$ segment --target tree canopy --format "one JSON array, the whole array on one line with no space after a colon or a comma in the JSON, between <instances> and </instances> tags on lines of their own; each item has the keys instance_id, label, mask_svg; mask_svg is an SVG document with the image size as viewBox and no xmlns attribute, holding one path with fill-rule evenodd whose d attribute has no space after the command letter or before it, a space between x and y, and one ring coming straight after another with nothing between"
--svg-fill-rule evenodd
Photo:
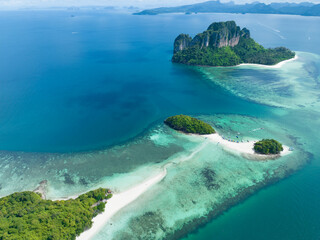
<instances>
[{"instance_id":1,"label":"tree canopy","mask_svg":"<svg viewBox=\"0 0 320 240\"><path fill-rule=\"evenodd\" d=\"M164 121L168 126L176 130L181 131L186 133L205 134L210 134L215 133L215 130L208 124L202 121L192 117L185 115L175 115L177 116L172 116L168 118Z\"/></svg>"},{"instance_id":2,"label":"tree canopy","mask_svg":"<svg viewBox=\"0 0 320 240\"><path fill-rule=\"evenodd\" d=\"M254 149L256 153L268 155L269 154L279 154L282 150L283 152L283 147L281 143L273 139L264 139L260 141L259 141L254 144Z\"/></svg>"},{"instance_id":3,"label":"tree canopy","mask_svg":"<svg viewBox=\"0 0 320 240\"><path fill-rule=\"evenodd\" d=\"M82 232L92 226L92 218L104 210L106 203L101 201L110 197L107 193L108 189L100 188L81 195L75 199L57 201L45 200L41 198L40 194L28 191L14 193L0 199L0 240L24 240L28 239L33 240L57 240L66 239L64 240L74 239Z\"/></svg>"}]
</instances>

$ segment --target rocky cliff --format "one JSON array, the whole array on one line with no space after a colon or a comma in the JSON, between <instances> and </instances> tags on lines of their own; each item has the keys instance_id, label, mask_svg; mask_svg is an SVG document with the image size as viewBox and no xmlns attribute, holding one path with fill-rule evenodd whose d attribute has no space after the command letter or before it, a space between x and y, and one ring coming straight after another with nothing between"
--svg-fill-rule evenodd
<instances>
[{"instance_id":1,"label":"rocky cliff","mask_svg":"<svg viewBox=\"0 0 320 240\"><path fill-rule=\"evenodd\" d=\"M241 29L234 21L228 21L226 22L216 22L211 24L206 31L198 34L193 38L186 34L181 34L174 40L174 53L172 59L173 62L191 65L222 66L233 66L242 63L252 63L270 65L276 64L280 62L294 57L295 53L286 48L282 47L267 49L254 41L250 36L249 30L245 28Z\"/></svg>"},{"instance_id":2,"label":"rocky cliff","mask_svg":"<svg viewBox=\"0 0 320 240\"><path fill-rule=\"evenodd\" d=\"M217 22L213 23L209 26L207 30L202 33L198 34L192 39L189 35L185 34L181 34L175 39L174 46L174 53L181 51L189 47L197 46L201 49L205 47L215 47L219 48L227 46L235 47L239 43L240 37L250 38L250 33L248 29L244 28L241 30L239 26L238 27L234 21L228 21L226 22Z\"/></svg>"}]
</instances>

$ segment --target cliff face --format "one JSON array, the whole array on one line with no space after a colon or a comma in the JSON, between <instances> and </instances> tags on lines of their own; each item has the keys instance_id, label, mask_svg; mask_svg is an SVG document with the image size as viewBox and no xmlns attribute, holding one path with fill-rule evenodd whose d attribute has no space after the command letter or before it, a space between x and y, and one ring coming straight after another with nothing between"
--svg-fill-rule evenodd
<instances>
[{"instance_id":1,"label":"cliff face","mask_svg":"<svg viewBox=\"0 0 320 240\"><path fill-rule=\"evenodd\" d=\"M174 46L174 53L179 52L177 51L181 51L189 47L192 40L192 39L189 35L185 34L181 34L175 39Z\"/></svg>"},{"instance_id":2,"label":"cliff face","mask_svg":"<svg viewBox=\"0 0 320 240\"><path fill-rule=\"evenodd\" d=\"M241 30L239 26L238 27L234 21L229 21L225 22L220 22L212 23L205 32L196 35L193 39L188 35L184 34L180 34L175 40L174 45L174 53L181 51L189 47L197 46L201 49L207 47L222 48L220 47L229 46L234 47L239 43L240 37L250 38L250 32L245 28Z\"/></svg>"},{"instance_id":3,"label":"cliff face","mask_svg":"<svg viewBox=\"0 0 320 240\"><path fill-rule=\"evenodd\" d=\"M258 64L273 65L285 60L293 58L296 55L291 50L283 47L266 49L251 38L249 30L245 28L241 29L234 21L230 21L226 22L220 22L212 23L207 29L207 30L197 35L193 38L185 34L181 34L175 39L174 46L174 53L172 57L172 62L191 65L212 66L234 66L243 63L253 63Z\"/></svg>"}]
</instances>

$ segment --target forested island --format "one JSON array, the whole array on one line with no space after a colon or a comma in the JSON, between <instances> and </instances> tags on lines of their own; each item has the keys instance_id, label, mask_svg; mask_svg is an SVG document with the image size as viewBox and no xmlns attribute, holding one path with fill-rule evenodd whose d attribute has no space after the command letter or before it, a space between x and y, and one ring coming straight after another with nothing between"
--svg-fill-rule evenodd
<instances>
[{"instance_id":1,"label":"forested island","mask_svg":"<svg viewBox=\"0 0 320 240\"><path fill-rule=\"evenodd\" d=\"M269 65L273 65L285 60L287 60L295 57L295 53L292 51L284 47L270 48L267 49L254 41L250 36L250 31L245 28L241 29L234 21L228 21L226 22L215 22L210 25L206 31L198 34L193 38L186 34L181 34L174 40L174 53L172 59L173 62L191 65L216 66L234 66L243 63L247 63Z\"/></svg>"},{"instance_id":2,"label":"forested island","mask_svg":"<svg viewBox=\"0 0 320 240\"><path fill-rule=\"evenodd\" d=\"M259 141L254 144L254 149L256 153L267 155L274 154L279 154L282 150L283 152L283 147L281 143L273 139L264 139L260 141Z\"/></svg>"},{"instance_id":3,"label":"forested island","mask_svg":"<svg viewBox=\"0 0 320 240\"><path fill-rule=\"evenodd\" d=\"M164 121L165 124L174 129L186 133L191 133L203 135L206 134L210 134L215 133L215 130L208 124L202 121L192 117L185 115L175 115L177 116L172 116L168 118Z\"/></svg>"},{"instance_id":4,"label":"forested island","mask_svg":"<svg viewBox=\"0 0 320 240\"><path fill-rule=\"evenodd\" d=\"M41 198L41 194L29 191L14 193L0 199L0 240L23 240L27 239L38 240L59 240L63 239L68 240L73 240L84 231L92 226L92 218L104 211L106 202L112 195L108 189L100 188L81 195L75 199L57 201L45 200Z\"/></svg>"}]
</instances>

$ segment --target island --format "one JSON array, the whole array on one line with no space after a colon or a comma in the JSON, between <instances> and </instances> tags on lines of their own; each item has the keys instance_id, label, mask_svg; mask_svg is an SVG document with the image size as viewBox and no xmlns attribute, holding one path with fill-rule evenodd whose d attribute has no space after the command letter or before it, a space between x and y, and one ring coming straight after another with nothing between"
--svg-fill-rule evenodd
<instances>
[{"instance_id":1,"label":"island","mask_svg":"<svg viewBox=\"0 0 320 240\"><path fill-rule=\"evenodd\" d=\"M259 141L254 144L254 149L256 153L261 154L267 155L276 154L280 154L281 151L283 151L283 147L281 143L273 139L264 139L260 141Z\"/></svg>"},{"instance_id":2,"label":"island","mask_svg":"<svg viewBox=\"0 0 320 240\"><path fill-rule=\"evenodd\" d=\"M198 3L172 7L163 7L151 9L147 9L133 14L138 15L152 15L174 13L196 14L199 13L239 13L244 14L248 13L253 14L280 14L291 15L314 16L320 16L320 4L316 4L311 2L303 2L299 3L293 2L271 2L267 4L263 2L255 1L251 3L246 2L245 4L238 4L233 1L224 2L216 1L209 1Z\"/></svg>"},{"instance_id":3,"label":"island","mask_svg":"<svg viewBox=\"0 0 320 240\"><path fill-rule=\"evenodd\" d=\"M33 239L34 240L50 239L52 240L69 239L73 240L84 231L88 229L92 226L92 219L105 209L106 200L112 197L110 189L100 188L81 195L74 199L56 201L46 200L42 199L41 194L29 191L21 192L17 192L0 199L0 239L7 240Z\"/></svg>"},{"instance_id":4,"label":"island","mask_svg":"<svg viewBox=\"0 0 320 240\"><path fill-rule=\"evenodd\" d=\"M190 133L202 135L215 133L215 130L208 124L202 121L192 117L185 115L180 115L172 116L168 118L164 121L165 124L174 129L185 133Z\"/></svg>"},{"instance_id":5,"label":"island","mask_svg":"<svg viewBox=\"0 0 320 240\"><path fill-rule=\"evenodd\" d=\"M191 133L195 137L201 137L208 141L216 144L220 146L224 149L235 153L240 154L244 157L249 159L260 160L264 160L275 159L281 156L287 155L291 151L288 146L284 146L279 142L273 139L264 139L259 141L238 139L238 136L233 137L227 137L219 135L212 126L196 118L181 114L169 117L163 122L173 129L187 134Z\"/></svg>"},{"instance_id":6,"label":"island","mask_svg":"<svg viewBox=\"0 0 320 240\"><path fill-rule=\"evenodd\" d=\"M235 21L228 21L224 22L215 22L210 25L206 31L198 34L193 38L186 34L181 34L174 40L174 53L171 62L191 65L214 66L233 66L245 63L269 65L274 65L282 61L290 59L295 57L295 53L292 51L284 47L270 48L267 49L254 41L250 36L250 31L245 28L242 29L236 25Z\"/></svg>"}]
</instances>

